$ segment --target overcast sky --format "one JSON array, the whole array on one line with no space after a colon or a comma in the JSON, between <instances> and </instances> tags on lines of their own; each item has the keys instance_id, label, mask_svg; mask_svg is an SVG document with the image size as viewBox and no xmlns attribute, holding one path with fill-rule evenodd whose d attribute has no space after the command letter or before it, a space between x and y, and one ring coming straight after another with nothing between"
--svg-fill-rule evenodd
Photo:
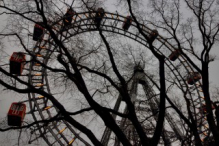
<instances>
[{"instance_id":1,"label":"overcast sky","mask_svg":"<svg viewBox=\"0 0 219 146\"><path fill-rule=\"evenodd\" d=\"M22 99L22 96L26 99L27 95L17 95L19 94L9 92L8 90L3 90L5 91L0 92L0 123L5 119L9 108L12 102L14 102L18 101ZM217 75L219 74L219 48L215 48L212 52L211 54L213 54L217 55L215 61L210 64L210 77L211 87L219 87L219 80ZM5 38L5 43L7 46L5 51L10 55L12 54L12 52L20 50L15 46L13 46L6 42L8 41ZM6 17L2 16L0 16L0 30L4 29L4 28L6 24ZM5 139L9 136L5 133L0 133L0 142L5 142ZM111 7L108 7L107 9L112 12L116 12L115 8ZM8 59L6 56L6 62L9 62L9 57L11 56L8 56ZM7 143L0 144L1 146L5 145L5 146L9 143L6 142ZM0 86L0 90L6 89L4 87ZM8 136L5 136L6 135Z\"/></svg>"}]
</instances>

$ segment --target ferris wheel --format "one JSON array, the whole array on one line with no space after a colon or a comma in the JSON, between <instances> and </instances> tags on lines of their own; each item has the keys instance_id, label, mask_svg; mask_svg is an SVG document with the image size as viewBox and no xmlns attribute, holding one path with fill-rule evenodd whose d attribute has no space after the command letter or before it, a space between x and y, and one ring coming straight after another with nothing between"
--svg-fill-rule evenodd
<instances>
[{"instance_id":1,"label":"ferris wheel","mask_svg":"<svg viewBox=\"0 0 219 146\"><path fill-rule=\"evenodd\" d=\"M144 33L149 36L149 38L153 40L153 44L157 52L165 56L166 58L165 63L166 67L174 81L174 85L181 90L180 96L185 96L190 102L190 108L193 117L197 122L199 134L203 141L210 134L205 115L204 104L204 97L201 88L202 86L199 80L201 77L192 67L184 57L180 55L180 51L177 49L155 30L153 30L142 24L141 27ZM144 37L139 33L136 25L130 16L123 16L114 13L106 12L101 7L96 11L82 12L76 13L73 9L69 8L63 18L52 24L52 27L57 36L62 42L66 42L71 38L89 32L94 32L100 30L107 33L112 33L123 36L138 43L143 46L149 48L148 44ZM51 120L48 124L37 123L35 128L31 133L31 137L29 141L31 143L40 138L43 138L48 145L85 145L89 146L93 144L82 134L78 130L63 119L53 121L54 117L59 118L59 111L57 107L45 97L35 93L30 93L27 100L19 103L25 104L29 103L29 109L26 110L32 115L34 121ZM29 67L28 78L29 83L36 88L55 96L51 88L51 79L47 68L40 63L42 63L49 66L57 55L56 51L58 47L50 35L50 33L44 28L42 23L37 23L34 28L33 38L36 42L36 44L31 52L32 56L31 62ZM156 113L160 110L158 109L159 101L154 84L146 73L141 65L136 65L133 71L133 78L129 81L128 86L132 100L136 107L140 120L143 114L147 115L149 112L155 115L150 119L152 127L154 122L157 118ZM166 123L169 127L164 127L161 143L165 142L170 145L176 141L187 141L187 137L185 136L184 132L177 122L169 109L166 109ZM113 116L129 138L132 143L139 142L127 119L118 117L114 115ZM109 129L106 127L98 137L103 145L111 145L120 146L119 142ZM113 107L114 110L119 111L122 107L125 114L127 111L119 94ZM146 102L142 102L143 98L137 95L141 84L142 94ZM145 130L150 131L149 126L145 124Z\"/></svg>"}]
</instances>

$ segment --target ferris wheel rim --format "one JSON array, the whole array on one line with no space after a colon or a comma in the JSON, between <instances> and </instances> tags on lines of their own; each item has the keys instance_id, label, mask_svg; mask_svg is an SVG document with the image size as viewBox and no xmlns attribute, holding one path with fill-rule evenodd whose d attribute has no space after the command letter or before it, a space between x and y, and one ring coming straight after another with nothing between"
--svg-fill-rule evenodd
<instances>
[{"instance_id":1,"label":"ferris wheel rim","mask_svg":"<svg viewBox=\"0 0 219 146\"><path fill-rule=\"evenodd\" d=\"M111 15L113 17L109 17L109 19L116 20L123 22L125 21L118 18L125 18L124 16L112 13L106 12L105 17L103 17L103 19L107 18L107 15ZM161 36L159 35L157 39L157 40L161 42L165 45L169 45L167 48L167 46L165 47L172 51L174 51L175 48ZM182 63L185 59L182 55L181 57L182 59L180 60L180 57L178 58L180 61L186 69L188 73L189 72L190 72L185 66L187 65L188 66L192 69L190 70L194 72L194 70L193 69L187 61L186 63L188 64L184 65L184 63ZM88 14L92 14L95 12L83 12L76 14L79 16L84 14L87 19L83 19L86 20L91 20L94 18L89 18L85 15ZM126 35L127 33L128 35L129 31L124 31L123 29L124 34L120 34L118 30L117 34L124 35L124 36L134 40L135 41L137 40ZM146 34L149 34L150 30L151 32L152 30L143 25L141 26L144 27L147 29ZM175 67L171 61L167 59L166 58L165 65L168 61L174 67ZM185 80L183 80L185 86L186 85L188 89L189 86L187 85ZM87 31L81 32L82 33L93 31L88 29ZM76 34L71 36L72 37L79 34L78 31ZM72 26L78 22L74 21L76 22L72 23ZM57 21L58 23L61 22L62 22L62 19L59 20L61 21ZM163 52L159 52L159 49L155 49L157 50L157 52L161 53ZM46 86L48 86L47 88L49 88L49 85L47 82ZM197 89L196 87L198 95L200 95L198 91L198 87ZM147 45L147 43L145 40L146 44L146 45L143 46L149 47ZM178 72L180 75L182 80L182 75ZM136 26L132 24L131 26L137 27ZM107 32L107 30L102 29L102 30ZM38 110L41 114L42 112L41 110L40 112L38 108ZM36 45L34 48L37 48L37 44ZM57 24L56 22L55 24L54 22L54 26ZM37 42L37 43L41 43L41 41ZM31 73L31 67L30 69L30 75ZM189 92L191 97L192 97L191 93ZM31 94L29 98L30 100L31 98ZM167 65L165 66L169 67L169 65ZM177 71L179 70L175 69L173 69ZM120 30L122 31L122 29L117 29ZM178 79L179 83L181 82ZM101 25L101 27L103 26L105 25ZM94 29L94 31L98 31L96 30ZM34 113L32 115L36 116L34 114ZM176 76L175 73L174 76ZM29 101L32 102L32 100ZM115 33L117 32L112 32ZM47 78L46 75L45 77ZM201 101L200 104L202 103ZM82 21L81 19L80 21ZM94 25L93 23L92 25ZM141 44L143 44L142 42ZM182 60L183 58L184 60ZM182 84L181 86L183 86ZM171 49L172 47L172 50Z\"/></svg>"}]
</instances>

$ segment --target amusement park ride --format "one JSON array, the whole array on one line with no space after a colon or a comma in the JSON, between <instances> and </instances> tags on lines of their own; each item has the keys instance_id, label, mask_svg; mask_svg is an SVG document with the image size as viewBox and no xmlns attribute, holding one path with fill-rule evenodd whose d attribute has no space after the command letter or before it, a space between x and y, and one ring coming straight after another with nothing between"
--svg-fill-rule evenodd
<instances>
[{"instance_id":1,"label":"amusement park ride","mask_svg":"<svg viewBox=\"0 0 219 146\"><path fill-rule=\"evenodd\" d=\"M176 49L168 42L163 37L159 35L157 30L152 30L143 25L142 24L142 29L148 36L151 41L156 41L157 45L155 48L157 52L164 55L159 49L164 46L171 52L166 58L165 64L176 78L176 81L183 91L188 92L188 97L192 103L193 115L197 120L199 133L201 138L204 139L210 134L204 112L197 112L204 107L203 95L200 81L201 77L199 73L195 72L191 66L181 54L180 50ZM97 11L93 11L77 13L71 8L69 8L63 18L57 22L52 26L57 35L62 35L63 31L72 30L71 38L72 37L82 33L90 31L97 31L100 27L102 31L111 32L125 36L147 47L148 47L148 43L139 33L132 31L132 28L136 28L136 24L132 22L131 16L126 17L116 14L105 12L103 8L98 8ZM53 105L47 105L47 98L35 93L30 93L28 96L28 101L13 103L12 104L8 112L8 126L22 126L22 122L24 121L26 111L32 114L34 121L44 120L52 118L54 111L58 114L58 109ZM53 121L45 127L40 124L36 124L38 128L31 132L36 137L30 139L30 143L42 137L48 145L73 145L76 140L87 146L92 145L80 136L76 131L74 127L64 120L61 120L57 122ZM145 93L145 97L148 101L148 105L154 116L155 121L157 118L156 113L158 110L159 101L155 94L156 94L149 80L145 75L144 68L140 66L136 66L134 69L134 75L128 85L132 101L135 105L139 105L137 97L137 89L139 84L141 85ZM52 38L45 28L42 22L35 23L33 34L33 40L37 42L33 50L36 59L40 62L47 63L53 51L52 50L56 48L52 42ZM34 62L30 62L28 77L28 82L36 88L44 90L50 94L50 87L46 69L41 64ZM186 137L174 120L172 116L167 110L165 118L169 125L171 130L163 129L163 139L168 145L177 140L182 141L186 141ZM14 52L10 59L10 73L19 76L21 75L26 61L25 53L19 52ZM118 124L124 131L129 138L133 143L138 141L136 134L128 120L122 117L118 122ZM102 144L106 146L112 138L112 131L106 127L100 139ZM180 62L181 66L188 74L188 78L186 80L172 61L176 61ZM118 111L123 101L119 95L114 107L114 111ZM140 113L144 113L146 108L142 107L137 111ZM120 145L119 141L115 139L114 146L118 146ZM26 105L29 101L29 109L26 109ZM127 109L125 108L123 113L128 113ZM117 116L113 115L113 119L117 119ZM193 87L193 90L189 90L191 86ZM194 91L197 96L194 97ZM72 138L68 138L70 134ZM64 37L69 37L68 34Z\"/></svg>"}]
</instances>

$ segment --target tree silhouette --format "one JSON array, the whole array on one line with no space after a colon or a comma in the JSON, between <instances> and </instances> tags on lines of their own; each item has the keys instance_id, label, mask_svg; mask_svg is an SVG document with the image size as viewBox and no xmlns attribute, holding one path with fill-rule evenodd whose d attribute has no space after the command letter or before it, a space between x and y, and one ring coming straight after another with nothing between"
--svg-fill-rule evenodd
<instances>
[{"instance_id":1,"label":"tree silhouette","mask_svg":"<svg viewBox=\"0 0 219 146\"><path fill-rule=\"evenodd\" d=\"M1 38L10 38L13 44L19 45L29 58L25 62L27 77L14 75L8 71L9 64L1 64L0 71L2 75L0 84L6 88L22 94L26 94L30 97L35 94L43 97L42 112L54 107L56 112L49 113L49 117L40 120L33 116L35 121L19 127L2 128L0 131L7 131L11 129L19 129L37 127L33 131L39 130L43 139L49 141L45 129L51 124L58 126L58 122L64 121L85 135L94 146L104 145L98 136L97 131L93 131L80 120L87 113L86 119L95 116L115 135L114 140L126 146L133 145L158 145L158 143L169 145L167 141L171 136L164 134L169 130L166 126L165 119L172 121L172 125L182 126L183 135L175 136L182 145L199 145L212 144L219 145L219 134L216 117L218 108L217 102L213 102L209 90L209 63L215 59L210 56L210 51L216 46L218 39L218 17L217 4L215 0L203 1L190 1L184 0L182 5L178 0L170 1L156 0L147 2L149 6L147 10L143 10L145 3L138 1L115 1L131 15L120 21L119 16L111 13L111 18L107 19L106 10L99 8L105 4L95 0L89 1L64 1L60 0L52 1L33 0L25 2L13 1L0 1L1 15L8 17L8 25L0 34ZM139 117L139 112L133 99L133 90L130 86L137 75L140 76L144 73L148 81L156 87L157 111L151 109L142 121ZM54 94L63 95L72 94L71 98L77 98L79 105L70 110L71 103L64 103ZM119 123L115 115L121 119L126 119L134 129L132 140ZM110 102L112 98L123 101L127 109L127 113L114 109ZM174 63L169 63L176 67L173 69L169 68L168 60L174 61L180 57L184 58L186 63L190 65L192 72L184 72L182 67L186 68L182 62ZM117 34L128 36L130 28L136 32L135 39L127 41L125 37L118 37L115 30L119 23L123 23L123 28L117 30ZM193 90L198 90L203 89L203 102L198 102L199 110L196 103L191 96ZM139 62L144 62L147 66L150 61L145 61L147 57L152 57L156 67L151 73L142 67ZM174 70L184 73L181 77L188 83L184 88L171 74ZM176 88L185 105L177 103L170 91ZM200 121L206 117L209 128L205 131L199 131L203 125ZM30 101L31 113L38 109L36 102L32 105L32 100L40 100L30 98L24 101ZM52 84L52 89L45 89L44 84L35 84L35 80ZM157 119L150 123L154 126L148 130L143 121L150 122L151 116ZM151 91L147 81L137 78L142 85L148 84L148 95ZM173 48L171 57L166 56L168 45ZM167 109L170 109L179 117L171 120L171 115ZM115 20L111 24L112 30L107 28L106 20ZM148 47L135 45L135 42L139 42L138 37ZM205 112L198 120L195 114L201 112ZM189 8L189 16L180 11ZM73 143L76 138L82 140L77 134L69 144ZM36 71L44 73L44 75L32 75ZM151 27L150 31L145 31L145 27ZM196 84L201 77L201 85ZM31 32L34 25L37 31ZM29 39L34 35L35 42ZM148 55L141 55L147 51ZM136 47L141 48L135 52ZM50 90L57 93L51 94ZM32 51L31 45L35 45ZM176 135L177 129L173 130ZM159 46L159 42L164 43ZM88 30L90 33L84 32Z\"/></svg>"}]
</instances>

